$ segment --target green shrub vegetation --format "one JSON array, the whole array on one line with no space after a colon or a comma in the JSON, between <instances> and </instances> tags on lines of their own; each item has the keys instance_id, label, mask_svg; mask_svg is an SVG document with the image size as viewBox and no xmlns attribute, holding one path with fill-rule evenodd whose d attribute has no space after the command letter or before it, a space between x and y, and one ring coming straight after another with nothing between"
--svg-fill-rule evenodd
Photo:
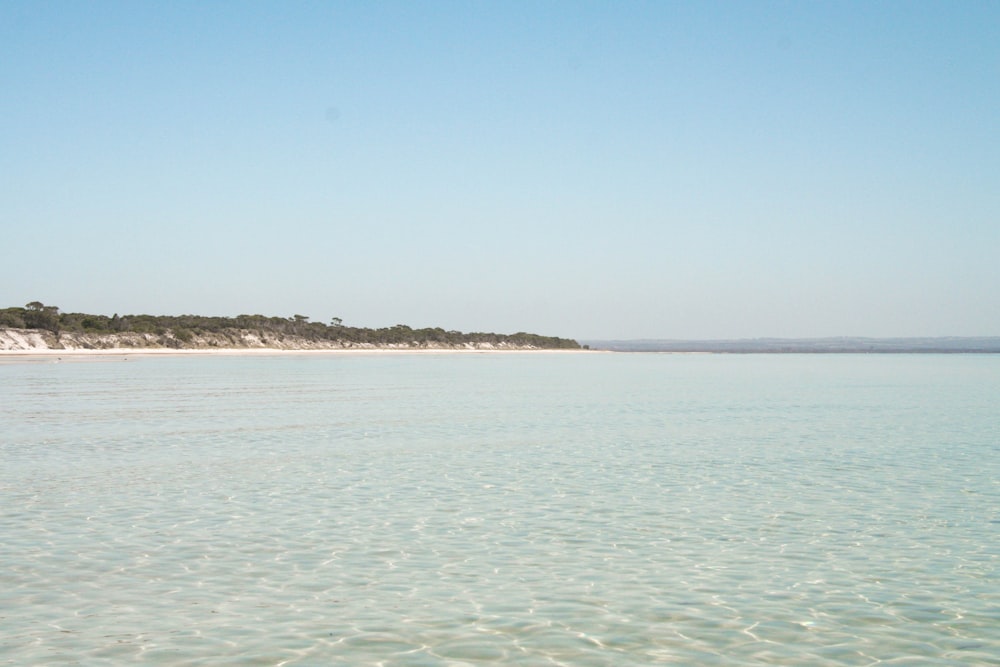
<instances>
[{"instance_id":1,"label":"green shrub vegetation","mask_svg":"<svg viewBox=\"0 0 1000 667\"><path fill-rule=\"evenodd\" d=\"M333 317L330 324L309 321L309 317L297 314L289 318L255 315L240 315L233 318L189 315L169 316L135 315L111 316L77 313L61 313L59 308L35 301L24 306L0 309L0 327L47 330L57 335L62 332L106 334L127 333L154 334L162 337L169 334L183 343L190 343L197 334L210 333L238 337L239 332L247 331L269 341L279 341L287 337L296 337L317 342L382 346L453 346L489 344L550 349L579 349L580 345L574 340L520 332L512 334L449 331L439 328L414 329L403 324L377 329L345 326L340 318Z\"/></svg>"}]
</instances>

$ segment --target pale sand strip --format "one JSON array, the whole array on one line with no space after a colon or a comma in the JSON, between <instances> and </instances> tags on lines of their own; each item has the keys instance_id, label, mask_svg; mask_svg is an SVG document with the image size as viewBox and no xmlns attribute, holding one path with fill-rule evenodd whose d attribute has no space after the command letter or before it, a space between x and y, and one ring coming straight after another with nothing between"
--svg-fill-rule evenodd
<instances>
[{"instance_id":1,"label":"pale sand strip","mask_svg":"<svg viewBox=\"0 0 1000 667\"><path fill-rule=\"evenodd\" d=\"M594 354L601 352L581 349L474 349L448 348L372 348L295 350L271 348L227 348L205 349L139 348L111 348L107 349L69 349L0 350L0 363L12 363L70 361L103 361L120 360L133 357L182 356L311 356L315 357L420 355L424 356L447 355L473 355L477 354L496 355Z\"/></svg>"}]
</instances>

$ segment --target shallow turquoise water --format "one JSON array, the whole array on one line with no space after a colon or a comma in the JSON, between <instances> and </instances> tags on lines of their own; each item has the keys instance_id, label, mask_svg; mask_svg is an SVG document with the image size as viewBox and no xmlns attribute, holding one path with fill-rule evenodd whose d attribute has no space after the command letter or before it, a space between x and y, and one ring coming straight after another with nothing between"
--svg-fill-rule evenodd
<instances>
[{"instance_id":1,"label":"shallow turquoise water","mask_svg":"<svg viewBox=\"0 0 1000 667\"><path fill-rule=\"evenodd\" d=\"M625 665L680 664L753 665L1000 665L1000 355L476 355L432 356L153 358L121 362L0 365L0 664L325 665Z\"/></svg>"}]
</instances>

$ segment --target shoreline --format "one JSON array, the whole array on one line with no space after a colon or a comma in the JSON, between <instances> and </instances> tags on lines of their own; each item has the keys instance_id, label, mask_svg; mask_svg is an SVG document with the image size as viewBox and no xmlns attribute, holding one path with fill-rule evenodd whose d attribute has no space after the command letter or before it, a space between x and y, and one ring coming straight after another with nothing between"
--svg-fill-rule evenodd
<instances>
[{"instance_id":1,"label":"shoreline","mask_svg":"<svg viewBox=\"0 0 1000 667\"><path fill-rule=\"evenodd\" d=\"M0 363L15 363L73 361L107 361L132 357L230 356L387 356L410 355L463 355L572 354L599 353L603 351L580 349L473 349L451 348L378 348L330 349L239 348L187 349L159 348L107 348L103 349L58 349L0 350Z\"/></svg>"}]
</instances>

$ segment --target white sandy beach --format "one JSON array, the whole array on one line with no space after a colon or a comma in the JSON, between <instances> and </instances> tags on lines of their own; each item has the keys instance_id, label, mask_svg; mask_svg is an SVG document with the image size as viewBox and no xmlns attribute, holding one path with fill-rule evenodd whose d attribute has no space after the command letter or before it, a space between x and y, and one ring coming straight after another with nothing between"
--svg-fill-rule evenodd
<instances>
[{"instance_id":1,"label":"white sandy beach","mask_svg":"<svg viewBox=\"0 0 1000 667\"><path fill-rule=\"evenodd\" d=\"M323 349L231 348L198 349L146 348L113 348L109 349L56 349L0 350L0 363L56 362L61 361L112 361L143 357L184 356L310 356L314 357L416 355L456 355L487 354L491 355L592 354L598 351L578 349L472 349L450 348L371 348Z\"/></svg>"},{"instance_id":2,"label":"white sandy beach","mask_svg":"<svg viewBox=\"0 0 1000 667\"><path fill-rule=\"evenodd\" d=\"M238 339L244 345L233 345L232 339L216 334L201 334L193 338L191 346L171 347L162 345L162 337L149 334L127 333L110 335L69 333L57 338L46 332L20 329L0 328L0 362L11 361L111 360L136 357L169 356L296 356L393 355L407 354L430 355L455 354L524 354L589 352L583 349L531 348L513 346L506 343L472 343L462 346L451 346L432 343L426 346L358 344L316 341L292 336L281 340L278 346L269 346L251 332L243 331Z\"/></svg>"}]
</instances>

